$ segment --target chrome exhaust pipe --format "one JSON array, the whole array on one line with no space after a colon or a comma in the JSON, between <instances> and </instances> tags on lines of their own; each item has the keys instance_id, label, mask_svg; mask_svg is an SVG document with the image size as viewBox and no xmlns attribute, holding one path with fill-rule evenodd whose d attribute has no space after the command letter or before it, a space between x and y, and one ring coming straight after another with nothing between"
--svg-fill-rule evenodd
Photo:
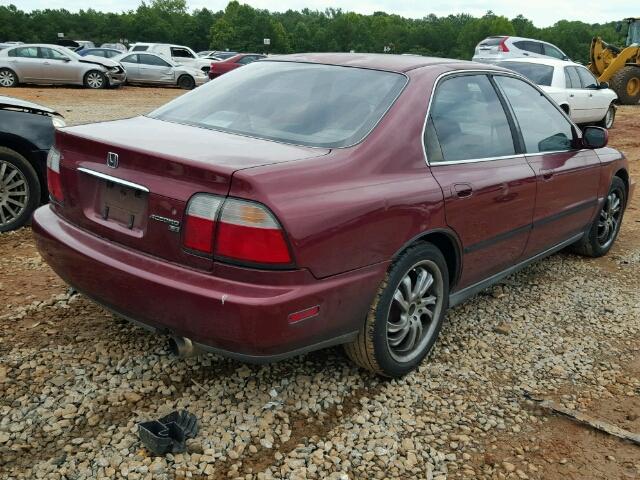
<instances>
[{"instance_id":1,"label":"chrome exhaust pipe","mask_svg":"<svg viewBox=\"0 0 640 480\"><path fill-rule=\"evenodd\" d=\"M200 353L200 349L197 348L189 338L183 337L171 337L168 341L168 345L169 349L173 354L182 358L187 358L196 356Z\"/></svg>"}]
</instances>

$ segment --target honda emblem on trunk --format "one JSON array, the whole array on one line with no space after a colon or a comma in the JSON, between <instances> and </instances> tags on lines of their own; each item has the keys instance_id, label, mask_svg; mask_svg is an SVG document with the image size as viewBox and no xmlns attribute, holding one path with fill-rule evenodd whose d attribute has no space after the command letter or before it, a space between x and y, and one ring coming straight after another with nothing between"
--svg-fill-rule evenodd
<instances>
[{"instance_id":1,"label":"honda emblem on trunk","mask_svg":"<svg viewBox=\"0 0 640 480\"><path fill-rule=\"evenodd\" d=\"M108 152L107 157L107 166L114 169L118 167L119 159L119 158L118 154L112 152Z\"/></svg>"}]
</instances>

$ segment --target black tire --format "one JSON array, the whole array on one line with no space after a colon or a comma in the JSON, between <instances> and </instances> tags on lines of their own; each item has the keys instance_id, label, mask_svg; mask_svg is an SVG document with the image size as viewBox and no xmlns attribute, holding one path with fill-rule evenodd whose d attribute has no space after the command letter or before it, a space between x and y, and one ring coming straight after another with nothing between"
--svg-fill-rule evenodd
<instances>
[{"instance_id":1,"label":"black tire","mask_svg":"<svg viewBox=\"0 0 640 480\"><path fill-rule=\"evenodd\" d=\"M607 112L602 120L596 123L597 126L604 128L609 129L613 128L614 123L616 114L616 108L612 103L607 110Z\"/></svg>"},{"instance_id":2,"label":"black tire","mask_svg":"<svg viewBox=\"0 0 640 480\"><path fill-rule=\"evenodd\" d=\"M618 177L614 175L611 185L604 203L590 227L588 231L574 246L574 251L579 254L590 257L600 257L608 253L616 239L620 229L626 205L627 195L625 183ZM613 219L612 209L614 205L612 198L617 198L619 206L619 212L613 226L610 223L607 230L603 224L608 222L609 217Z\"/></svg>"},{"instance_id":3,"label":"black tire","mask_svg":"<svg viewBox=\"0 0 640 480\"><path fill-rule=\"evenodd\" d=\"M195 80L189 75L184 75L180 76L177 82L178 87L179 87L183 89L190 90L195 88Z\"/></svg>"},{"instance_id":4,"label":"black tire","mask_svg":"<svg viewBox=\"0 0 640 480\"><path fill-rule=\"evenodd\" d=\"M449 287L449 277L446 261L439 249L430 243L421 243L408 249L393 262L372 303L367 317L356 339L343 347L347 354L355 363L364 368L387 377L401 377L416 368L432 349L442 326L448 305ZM403 359L398 358L400 349L390 346L390 339L397 342L399 329L391 333L389 328L395 328L400 324L390 321L394 316L394 310L403 315L396 297L398 291L405 301L408 295L401 293L404 278L415 275L416 282L412 288L417 289L417 275L423 270L427 270L432 274L433 282L420 299L426 295L435 296L432 312L432 316L423 314L418 320L422 324L415 349ZM417 307L414 300L409 299L405 325L413 325L417 314L421 313L421 307ZM407 339L412 340L409 332L399 346Z\"/></svg>"},{"instance_id":5,"label":"black tire","mask_svg":"<svg viewBox=\"0 0 640 480\"><path fill-rule=\"evenodd\" d=\"M41 194L41 186L35 170L25 157L8 148L0 147L0 233L20 228L29 221L34 210L39 206Z\"/></svg>"},{"instance_id":6,"label":"black tire","mask_svg":"<svg viewBox=\"0 0 640 480\"><path fill-rule=\"evenodd\" d=\"M8 68L2 68L0 71L0 87L17 87L19 82L16 73L12 70Z\"/></svg>"},{"instance_id":7,"label":"black tire","mask_svg":"<svg viewBox=\"0 0 640 480\"><path fill-rule=\"evenodd\" d=\"M615 74L612 76L610 83L611 88L615 91L621 104L628 105L636 105L640 100L640 67L630 66L625 66Z\"/></svg>"},{"instance_id":8,"label":"black tire","mask_svg":"<svg viewBox=\"0 0 640 480\"><path fill-rule=\"evenodd\" d=\"M103 89L108 87L109 83L107 77L101 72L97 70L91 70L85 74L84 81L84 87L92 89Z\"/></svg>"}]
</instances>

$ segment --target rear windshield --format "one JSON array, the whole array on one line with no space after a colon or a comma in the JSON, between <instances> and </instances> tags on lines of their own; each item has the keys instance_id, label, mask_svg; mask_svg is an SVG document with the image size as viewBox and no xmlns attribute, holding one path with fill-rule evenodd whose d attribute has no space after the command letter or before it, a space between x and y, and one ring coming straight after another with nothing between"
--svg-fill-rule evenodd
<instances>
[{"instance_id":1,"label":"rear windshield","mask_svg":"<svg viewBox=\"0 0 640 480\"><path fill-rule=\"evenodd\" d=\"M147 46L134 46L132 50L133 51L147 51L149 47Z\"/></svg>"},{"instance_id":2,"label":"rear windshield","mask_svg":"<svg viewBox=\"0 0 640 480\"><path fill-rule=\"evenodd\" d=\"M350 146L362 140L381 118L397 97L406 83L406 77L396 73L348 67L273 61L259 61L234 70L173 101L150 114L151 118L295 144L330 148Z\"/></svg>"},{"instance_id":3,"label":"rear windshield","mask_svg":"<svg viewBox=\"0 0 640 480\"><path fill-rule=\"evenodd\" d=\"M481 47L482 46L496 46L500 44L505 37L490 37L480 42Z\"/></svg>"},{"instance_id":4,"label":"rear windshield","mask_svg":"<svg viewBox=\"0 0 640 480\"><path fill-rule=\"evenodd\" d=\"M499 63L499 66L510 69L526 77L537 85L544 86L551 86L553 75L554 67L548 65L519 62L506 61Z\"/></svg>"}]
</instances>

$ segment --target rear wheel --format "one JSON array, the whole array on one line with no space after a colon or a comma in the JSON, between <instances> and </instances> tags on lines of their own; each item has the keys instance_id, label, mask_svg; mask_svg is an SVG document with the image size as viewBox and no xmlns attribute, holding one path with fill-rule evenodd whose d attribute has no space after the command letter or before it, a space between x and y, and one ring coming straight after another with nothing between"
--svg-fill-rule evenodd
<instances>
[{"instance_id":1,"label":"rear wheel","mask_svg":"<svg viewBox=\"0 0 640 480\"><path fill-rule=\"evenodd\" d=\"M582 239L575 244L574 248L577 253L591 257L599 257L605 255L611 248L619 232L626 203L626 187L623 181L618 177L613 177L612 183L604 203L589 230Z\"/></svg>"},{"instance_id":2,"label":"rear wheel","mask_svg":"<svg viewBox=\"0 0 640 480\"><path fill-rule=\"evenodd\" d=\"M106 77L101 71L93 70L86 73L84 80L84 86L88 88L95 89L100 89L108 87L108 82Z\"/></svg>"},{"instance_id":3,"label":"rear wheel","mask_svg":"<svg viewBox=\"0 0 640 480\"><path fill-rule=\"evenodd\" d=\"M366 320L355 341L345 346L345 351L352 360L359 365L374 372L391 377L399 377L415 369L433 347L442 325L448 304L449 282L446 262L440 250L430 243L424 243L410 248L396 260L390 269L373 302Z\"/></svg>"},{"instance_id":4,"label":"rear wheel","mask_svg":"<svg viewBox=\"0 0 640 480\"><path fill-rule=\"evenodd\" d=\"M30 218L32 213L39 204L40 194L40 185L37 174L32 166L22 155L8 148L0 147L0 232L14 230L24 225Z\"/></svg>"},{"instance_id":5,"label":"rear wheel","mask_svg":"<svg viewBox=\"0 0 640 480\"><path fill-rule=\"evenodd\" d=\"M637 104L640 100L640 67L626 66L613 75L610 82L611 88L615 91L618 96L620 103L628 105L632 105Z\"/></svg>"},{"instance_id":6,"label":"rear wheel","mask_svg":"<svg viewBox=\"0 0 640 480\"><path fill-rule=\"evenodd\" d=\"M605 117L601 121L597 123L597 127L598 126L608 129L612 129L615 120L616 110L615 106L612 103L607 110Z\"/></svg>"},{"instance_id":7,"label":"rear wheel","mask_svg":"<svg viewBox=\"0 0 640 480\"><path fill-rule=\"evenodd\" d=\"M0 69L0 87L14 87L18 85L18 79L16 73L11 70L7 68L2 68L4 69Z\"/></svg>"},{"instance_id":8,"label":"rear wheel","mask_svg":"<svg viewBox=\"0 0 640 480\"><path fill-rule=\"evenodd\" d=\"M187 75L182 75L178 80L178 86L183 89L191 90L191 89L195 88L195 81L191 76Z\"/></svg>"}]
</instances>

